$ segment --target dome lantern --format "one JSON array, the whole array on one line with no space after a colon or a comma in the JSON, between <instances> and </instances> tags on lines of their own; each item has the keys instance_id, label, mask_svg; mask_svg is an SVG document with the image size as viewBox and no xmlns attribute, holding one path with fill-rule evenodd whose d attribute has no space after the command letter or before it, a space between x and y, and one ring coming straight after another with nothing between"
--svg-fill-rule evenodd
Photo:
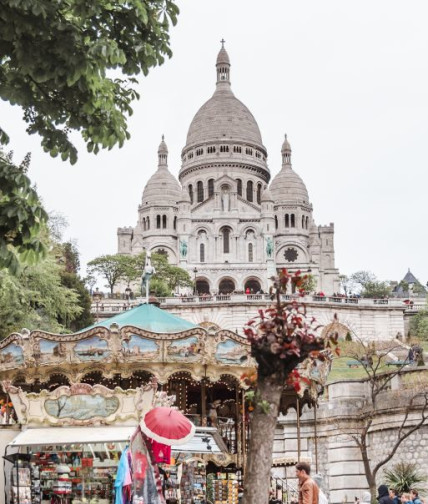
<instances>
[{"instance_id":1,"label":"dome lantern","mask_svg":"<svg viewBox=\"0 0 428 504\"><path fill-rule=\"evenodd\" d=\"M282 165L289 165L291 168L291 148L290 143L289 143L287 138L287 134L285 134L285 138L281 148L282 158Z\"/></svg>"},{"instance_id":2,"label":"dome lantern","mask_svg":"<svg viewBox=\"0 0 428 504\"><path fill-rule=\"evenodd\" d=\"M158 166L160 167L162 166L167 167L168 149L166 144L164 140L164 135L162 135L162 139L158 149Z\"/></svg>"},{"instance_id":3,"label":"dome lantern","mask_svg":"<svg viewBox=\"0 0 428 504\"><path fill-rule=\"evenodd\" d=\"M224 46L225 41L223 38L221 41L222 46L219 53L217 57L216 65L217 73L217 84L224 83L230 84L230 60L227 52Z\"/></svg>"}]
</instances>

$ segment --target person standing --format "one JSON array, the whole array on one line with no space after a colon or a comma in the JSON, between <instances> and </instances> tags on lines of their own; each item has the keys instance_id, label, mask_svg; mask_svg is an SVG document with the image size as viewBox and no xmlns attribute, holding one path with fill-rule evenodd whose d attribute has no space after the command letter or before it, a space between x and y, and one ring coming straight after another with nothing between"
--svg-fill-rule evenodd
<instances>
[{"instance_id":1,"label":"person standing","mask_svg":"<svg viewBox=\"0 0 428 504\"><path fill-rule=\"evenodd\" d=\"M323 479L321 474L315 474L312 479L316 484L318 486L319 494L319 499L318 497L319 504L328 504L328 500L321 487L322 485L322 479Z\"/></svg>"},{"instance_id":2,"label":"person standing","mask_svg":"<svg viewBox=\"0 0 428 504\"><path fill-rule=\"evenodd\" d=\"M393 500L394 504L400 504L400 500L395 489L391 488L389 490L389 495L392 500Z\"/></svg>"},{"instance_id":3,"label":"person standing","mask_svg":"<svg viewBox=\"0 0 428 504\"><path fill-rule=\"evenodd\" d=\"M410 497L413 504L422 504L422 502L419 497L418 492L417 490L413 489L410 492Z\"/></svg>"},{"instance_id":4,"label":"person standing","mask_svg":"<svg viewBox=\"0 0 428 504\"><path fill-rule=\"evenodd\" d=\"M378 488L378 494L377 499L379 502L379 504L394 504L394 502L389 495L388 487L385 485L380 485Z\"/></svg>"},{"instance_id":5,"label":"person standing","mask_svg":"<svg viewBox=\"0 0 428 504\"><path fill-rule=\"evenodd\" d=\"M310 476L310 468L309 464L303 462L299 462L296 466L296 475L298 479L299 483L299 504L319 504L319 490L317 485Z\"/></svg>"}]
</instances>

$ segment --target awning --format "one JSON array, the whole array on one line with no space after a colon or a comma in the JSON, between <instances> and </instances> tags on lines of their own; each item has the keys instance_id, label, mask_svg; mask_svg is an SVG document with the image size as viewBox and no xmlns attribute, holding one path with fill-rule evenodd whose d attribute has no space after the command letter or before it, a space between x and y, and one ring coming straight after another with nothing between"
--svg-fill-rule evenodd
<instances>
[{"instance_id":1,"label":"awning","mask_svg":"<svg viewBox=\"0 0 428 504\"><path fill-rule=\"evenodd\" d=\"M128 441L135 431L137 426L105 427L93 426L95 427L69 427L29 428L19 433L8 445L12 447L50 445L58 445L91 443L124 442ZM226 446L222 438L215 427L197 427L195 435L190 441L185 444L171 447L174 452L190 453L219 453L228 451Z\"/></svg>"},{"instance_id":2,"label":"awning","mask_svg":"<svg viewBox=\"0 0 428 504\"><path fill-rule=\"evenodd\" d=\"M172 451L184 453L193 453L197 454L202 453L224 453L228 451L226 446L222 438L216 428L204 427L196 427L196 432L194 436L191 440L184 444L176 446L172 446Z\"/></svg>"},{"instance_id":3,"label":"awning","mask_svg":"<svg viewBox=\"0 0 428 504\"><path fill-rule=\"evenodd\" d=\"M17 446L54 445L88 443L123 442L128 441L135 431L138 426L104 427L100 427L65 427L33 428L29 428L19 434L10 442L8 446Z\"/></svg>"}]
</instances>

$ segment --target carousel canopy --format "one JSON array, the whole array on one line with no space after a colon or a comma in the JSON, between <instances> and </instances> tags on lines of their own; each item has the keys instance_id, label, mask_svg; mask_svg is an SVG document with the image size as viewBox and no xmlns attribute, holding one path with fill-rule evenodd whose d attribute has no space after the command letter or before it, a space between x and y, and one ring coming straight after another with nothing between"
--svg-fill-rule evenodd
<instances>
[{"instance_id":1,"label":"carousel canopy","mask_svg":"<svg viewBox=\"0 0 428 504\"><path fill-rule=\"evenodd\" d=\"M97 323L83 330L85 331L95 327L104 327L108 328L115 322L119 327L128 326L132 326L156 333L176 333L197 327L198 326L159 308L152 304L140 304L140 305L117 315Z\"/></svg>"}]
</instances>

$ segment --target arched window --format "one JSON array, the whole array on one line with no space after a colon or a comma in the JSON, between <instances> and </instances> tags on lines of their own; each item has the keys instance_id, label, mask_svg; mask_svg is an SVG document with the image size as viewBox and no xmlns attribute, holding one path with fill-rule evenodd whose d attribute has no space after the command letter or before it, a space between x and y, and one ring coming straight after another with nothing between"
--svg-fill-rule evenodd
<instances>
[{"instance_id":1,"label":"arched window","mask_svg":"<svg viewBox=\"0 0 428 504\"><path fill-rule=\"evenodd\" d=\"M237 194L240 196L242 196L242 181L241 179L237 179Z\"/></svg>"},{"instance_id":2,"label":"arched window","mask_svg":"<svg viewBox=\"0 0 428 504\"><path fill-rule=\"evenodd\" d=\"M285 214L285 227L287 228L291 227L290 226L289 214Z\"/></svg>"},{"instance_id":3,"label":"arched window","mask_svg":"<svg viewBox=\"0 0 428 504\"><path fill-rule=\"evenodd\" d=\"M159 215L157 215L156 220L156 228L159 229L161 228L161 216Z\"/></svg>"},{"instance_id":4,"label":"arched window","mask_svg":"<svg viewBox=\"0 0 428 504\"><path fill-rule=\"evenodd\" d=\"M260 206L261 202L261 194L262 186L263 185L259 184L257 186L257 202Z\"/></svg>"},{"instance_id":5,"label":"arched window","mask_svg":"<svg viewBox=\"0 0 428 504\"><path fill-rule=\"evenodd\" d=\"M202 181L198 181L197 184L197 202L203 202L204 198L204 192L203 185Z\"/></svg>"},{"instance_id":6,"label":"arched window","mask_svg":"<svg viewBox=\"0 0 428 504\"><path fill-rule=\"evenodd\" d=\"M188 187L189 195L191 203L192 205L193 203L193 187L191 183Z\"/></svg>"},{"instance_id":7,"label":"arched window","mask_svg":"<svg viewBox=\"0 0 428 504\"><path fill-rule=\"evenodd\" d=\"M304 230L305 226L305 216L302 216L302 227Z\"/></svg>"},{"instance_id":8,"label":"arched window","mask_svg":"<svg viewBox=\"0 0 428 504\"><path fill-rule=\"evenodd\" d=\"M295 226L295 214L291 214L290 223L290 225L293 229Z\"/></svg>"},{"instance_id":9,"label":"arched window","mask_svg":"<svg viewBox=\"0 0 428 504\"><path fill-rule=\"evenodd\" d=\"M253 255L253 245L254 244L250 243L248 245L248 260L249 262L253 262L254 258Z\"/></svg>"},{"instance_id":10,"label":"arched window","mask_svg":"<svg viewBox=\"0 0 428 504\"><path fill-rule=\"evenodd\" d=\"M150 228L150 217L147 217L147 230L151 229Z\"/></svg>"},{"instance_id":11,"label":"arched window","mask_svg":"<svg viewBox=\"0 0 428 504\"><path fill-rule=\"evenodd\" d=\"M168 216L164 215L162 217L162 226L164 230L167 226L167 217Z\"/></svg>"},{"instance_id":12,"label":"arched window","mask_svg":"<svg viewBox=\"0 0 428 504\"><path fill-rule=\"evenodd\" d=\"M249 202L252 202L253 200L253 182L248 180L247 185L246 197Z\"/></svg>"},{"instance_id":13,"label":"arched window","mask_svg":"<svg viewBox=\"0 0 428 504\"><path fill-rule=\"evenodd\" d=\"M205 262L205 244L201 243L200 246L200 262L203 263Z\"/></svg>"},{"instance_id":14,"label":"arched window","mask_svg":"<svg viewBox=\"0 0 428 504\"><path fill-rule=\"evenodd\" d=\"M306 229L308 229L308 220L309 220L307 216L306 218Z\"/></svg>"},{"instance_id":15,"label":"arched window","mask_svg":"<svg viewBox=\"0 0 428 504\"><path fill-rule=\"evenodd\" d=\"M176 230L177 228L177 218L175 215L173 222L173 229Z\"/></svg>"},{"instance_id":16,"label":"arched window","mask_svg":"<svg viewBox=\"0 0 428 504\"><path fill-rule=\"evenodd\" d=\"M230 229L228 228L223 228L222 232L223 238L223 252L225 253L229 253L230 251Z\"/></svg>"},{"instance_id":17,"label":"arched window","mask_svg":"<svg viewBox=\"0 0 428 504\"><path fill-rule=\"evenodd\" d=\"M278 227L278 218L275 214L275 228L277 231Z\"/></svg>"},{"instance_id":18,"label":"arched window","mask_svg":"<svg viewBox=\"0 0 428 504\"><path fill-rule=\"evenodd\" d=\"M214 195L214 179L209 179L208 182L208 197L210 197Z\"/></svg>"},{"instance_id":19,"label":"arched window","mask_svg":"<svg viewBox=\"0 0 428 504\"><path fill-rule=\"evenodd\" d=\"M144 217L143 222L143 231L146 231L146 220Z\"/></svg>"}]
</instances>

